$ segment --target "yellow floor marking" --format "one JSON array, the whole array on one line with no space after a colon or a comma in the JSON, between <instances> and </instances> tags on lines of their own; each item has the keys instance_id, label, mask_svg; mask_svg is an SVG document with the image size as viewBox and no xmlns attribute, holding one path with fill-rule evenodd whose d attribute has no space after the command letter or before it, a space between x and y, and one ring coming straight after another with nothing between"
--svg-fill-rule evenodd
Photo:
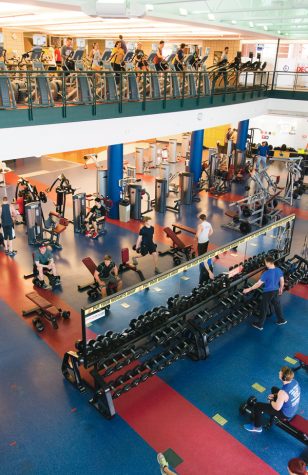
<instances>
[{"instance_id":1,"label":"yellow floor marking","mask_svg":"<svg viewBox=\"0 0 308 475\"><path fill-rule=\"evenodd\" d=\"M217 413L217 414L214 415L212 419L222 426L223 426L228 422L224 417Z\"/></svg>"},{"instance_id":2,"label":"yellow floor marking","mask_svg":"<svg viewBox=\"0 0 308 475\"><path fill-rule=\"evenodd\" d=\"M257 383L255 383L252 385L252 389L253 388L259 392L261 393L265 391L266 389L266 388Z\"/></svg>"}]
</instances>

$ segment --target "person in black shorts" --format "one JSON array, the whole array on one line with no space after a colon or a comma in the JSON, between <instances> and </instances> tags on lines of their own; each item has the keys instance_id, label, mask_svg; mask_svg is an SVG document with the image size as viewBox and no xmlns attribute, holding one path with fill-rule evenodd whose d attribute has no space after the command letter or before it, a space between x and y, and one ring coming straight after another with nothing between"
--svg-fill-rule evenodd
<instances>
[{"instance_id":1,"label":"person in black shorts","mask_svg":"<svg viewBox=\"0 0 308 475\"><path fill-rule=\"evenodd\" d=\"M8 256L14 257L17 252L13 250L14 228L14 220L17 214L17 213L11 204L9 204L7 197L3 197L2 201L1 210L1 221L3 232L3 238L5 250L5 254L10 255Z\"/></svg>"},{"instance_id":2,"label":"person in black shorts","mask_svg":"<svg viewBox=\"0 0 308 475\"><path fill-rule=\"evenodd\" d=\"M157 245L153 242L154 228L151 224L151 217L144 217L144 226L140 229L138 238L136 244L133 248L141 255L135 256L132 259L134 266L138 265L137 259L145 256L149 253L153 258L155 269L156 274L160 273L160 272L157 266L158 260Z\"/></svg>"},{"instance_id":3,"label":"person in black shorts","mask_svg":"<svg viewBox=\"0 0 308 475\"><path fill-rule=\"evenodd\" d=\"M107 295L107 286L113 286L118 292L122 287L122 282L118 276L118 269L111 256L109 255L105 255L102 263L100 263L94 273L94 277L96 281L99 285L101 289L102 298L105 298Z\"/></svg>"},{"instance_id":4,"label":"person in black shorts","mask_svg":"<svg viewBox=\"0 0 308 475\"><path fill-rule=\"evenodd\" d=\"M101 222L106 219L105 218L106 214L106 210L103 204L102 203L100 198L96 198L95 200L95 204L91 209L87 216L88 220L89 221L85 224L87 229L85 233L85 236L94 238L95 239L99 236L98 232L97 221Z\"/></svg>"}]
</instances>

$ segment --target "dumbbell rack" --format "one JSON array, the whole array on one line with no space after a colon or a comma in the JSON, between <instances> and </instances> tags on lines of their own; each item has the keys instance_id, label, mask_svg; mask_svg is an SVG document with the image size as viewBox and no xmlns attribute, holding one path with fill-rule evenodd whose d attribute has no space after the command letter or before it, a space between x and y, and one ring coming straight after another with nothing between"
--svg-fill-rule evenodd
<instances>
[{"instance_id":1,"label":"dumbbell rack","mask_svg":"<svg viewBox=\"0 0 308 475\"><path fill-rule=\"evenodd\" d=\"M76 351L70 351L65 354L62 365L62 371L65 378L81 391L85 390L87 385L95 393L89 402L106 417L111 418L116 413L113 401L180 359L187 356L194 360L206 359L209 353L209 343L246 319L254 312L261 294L260 290L243 297L242 288L247 286L248 280L263 269L265 253L261 253L242 262L242 272L231 279L223 275L218 276L213 282L193 289L190 296L175 296L168 299L168 308L163 306L154 308L130 322L130 327L119 334L108 332L104 335L100 335L94 340L76 342ZM273 256L280 267L284 270L289 288L301 280L307 273L308 261L297 255L288 261L284 261L288 253L271 249L267 254ZM88 371L87 382L81 378L79 366ZM137 361L142 357L144 362ZM115 379L109 379L117 374Z\"/></svg>"}]
</instances>

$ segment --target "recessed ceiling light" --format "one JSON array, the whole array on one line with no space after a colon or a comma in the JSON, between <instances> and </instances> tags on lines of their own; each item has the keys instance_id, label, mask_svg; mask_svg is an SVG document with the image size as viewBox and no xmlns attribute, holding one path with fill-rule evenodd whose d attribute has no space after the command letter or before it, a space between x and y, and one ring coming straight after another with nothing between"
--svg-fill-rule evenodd
<instances>
[{"instance_id":1,"label":"recessed ceiling light","mask_svg":"<svg viewBox=\"0 0 308 475\"><path fill-rule=\"evenodd\" d=\"M179 8L179 11L180 15L185 16L189 15L188 14L188 13L187 9L183 8Z\"/></svg>"},{"instance_id":2,"label":"recessed ceiling light","mask_svg":"<svg viewBox=\"0 0 308 475\"><path fill-rule=\"evenodd\" d=\"M215 20L215 15L211 13L208 13L208 19L211 20Z\"/></svg>"},{"instance_id":3,"label":"recessed ceiling light","mask_svg":"<svg viewBox=\"0 0 308 475\"><path fill-rule=\"evenodd\" d=\"M146 11L148 11L149 12L154 10L154 6L151 4L147 4L145 5Z\"/></svg>"},{"instance_id":4,"label":"recessed ceiling light","mask_svg":"<svg viewBox=\"0 0 308 475\"><path fill-rule=\"evenodd\" d=\"M294 23L299 23L303 20L300 18L296 18L295 20L294 18Z\"/></svg>"},{"instance_id":5,"label":"recessed ceiling light","mask_svg":"<svg viewBox=\"0 0 308 475\"><path fill-rule=\"evenodd\" d=\"M280 36L281 32L279 29L277 32Z\"/></svg>"},{"instance_id":6,"label":"recessed ceiling light","mask_svg":"<svg viewBox=\"0 0 308 475\"><path fill-rule=\"evenodd\" d=\"M238 22L236 20L232 20L231 22L232 24L236 24Z\"/></svg>"},{"instance_id":7,"label":"recessed ceiling light","mask_svg":"<svg viewBox=\"0 0 308 475\"><path fill-rule=\"evenodd\" d=\"M266 32L268 29L267 25L263 25L265 26L263 27Z\"/></svg>"},{"instance_id":8,"label":"recessed ceiling light","mask_svg":"<svg viewBox=\"0 0 308 475\"><path fill-rule=\"evenodd\" d=\"M249 25L252 29L254 27L254 23L251 21L250 20Z\"/></svg>"}]
</instances>

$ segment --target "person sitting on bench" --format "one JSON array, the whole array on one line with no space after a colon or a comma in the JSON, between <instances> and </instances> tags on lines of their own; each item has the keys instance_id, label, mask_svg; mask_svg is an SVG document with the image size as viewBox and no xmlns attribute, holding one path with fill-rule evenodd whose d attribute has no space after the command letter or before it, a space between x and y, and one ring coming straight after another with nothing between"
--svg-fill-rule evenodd
<instances>
[{"instance_id":1,"label":"person sitting on bench","mask_svg":"<svg viewBox=\"0 0 308 475\"><path fill-rule=\"evenodd\" d=\"M56 268L51 250L43 243L38 246L40 247L34 252L34 262L38 272L38 278L41 282L41 287L46 288L48 287L44 280L44 268L51 272L54 277L59 282L60 278L57 274Z\"/></svg>"},{"instance_id":2,"label":"person sitting on bench","mask_svg":"<svg viewBox=\"0 0 308 475\"><path fill-rule=\"evenodd\" d=\"M214 280L215 276L214 275L213 263L211 258L210 258L199 264L199 285L202 285L210 280Z\"/></svg>"},{"instance_id":3,"label":"person sitting on bench","mask_svg":"<svg viewBox=\"0 0 308 475\"><path fill-rule=\"evenodd\" d=\"M253 407L253 424L245 424L244 427L247 431L254 432L262 432L262 413L265 413L271 416L275 416L281 419L292 419L296 414L298 410L300 399L300 395L301 393L299 384L294 378L294 373L291 368L284 366L279 372L279 378L282 382L283 385L281 389L273 386L271 393L268 397L269 403L265 403L257 402Z\"/></svg>"},{"instance_id":4,"label":"person sitting on bench","mask_svg":"<svg viewBox=\"0 0 308 475\"><path fill-rule=\"evenodd\" d=\"M109 255L105 255L102 263L100 263L94 273L94 277L96 281L99 285L101 290L102 298L106 298L108 287L113 287L117 291L121 290L122 286L122 282L118 275L118 269L116 265L112 260L112 257Z\"/></svg>"},{"instance_id":5,"label":"person sitting on bench","mask_svg":"<svg viewBox=\"0 0 308 475\"><path fill-rule=\"evenodd\" d=\"M137 267L138 263L137 259L145 256L149 253L153 258L155 269L156 274L160 273L160 272L157 266L158 260L157 245L153 241L154 232L154 228L151 224L151 217L144 217L144 226L140 229L138 238L136 244L133 248L136 252L141 254L141 256L134 256L132 259L134 265Z\"/></svg>"},{"instance_id":6,"label":"person sitting on bench","mask_svg":"<svg viewBox=\"0 0 308 475\"><path fill-rule=\"evenodd\" d=\"M95 239L99 236L98 229L98 223L102 223L105 219L106 214L106 210L102 203L101 199L99 198L95 198L95 204L87 215L88 221L86 224L87 231L85 232L85 236L90 237L90 236L94 239Z\"/></svg>"}]
</instances>

